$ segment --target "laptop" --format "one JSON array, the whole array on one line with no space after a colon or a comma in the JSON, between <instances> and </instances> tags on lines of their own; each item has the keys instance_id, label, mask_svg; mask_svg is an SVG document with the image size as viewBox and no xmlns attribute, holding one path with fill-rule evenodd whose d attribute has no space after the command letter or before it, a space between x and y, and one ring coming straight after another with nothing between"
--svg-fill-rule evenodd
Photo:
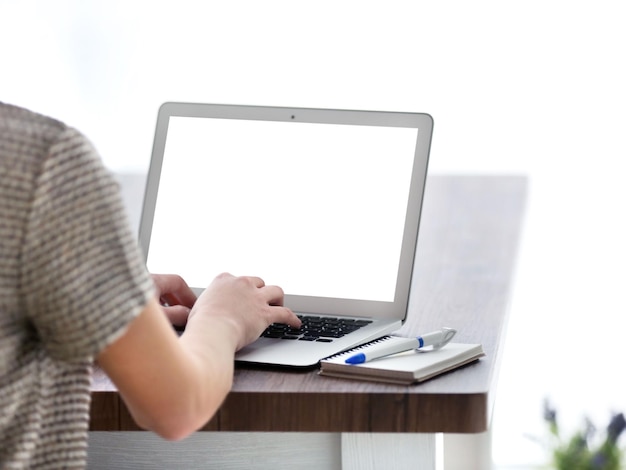
<instances>
[{"instance_id":1,"label":"laptop","mask_svg":"<svg viewBox=\"0 0 626 470\"><path fill-rule=\"evenodd\" d=\"M429 114L413 113L274 107L169 102L160 106L139 231L140 241L150 272L180 274L198 295L220 273L260 276L267 285L278 285L285 291L285 304L302 318L304 327L297 331L284 325L273 325L257 340L237 353L235 358L238 363L294 367L313 367L322 359L370 341L399 329L406 318L433 124Z\"/></svg>"}]
</instances>

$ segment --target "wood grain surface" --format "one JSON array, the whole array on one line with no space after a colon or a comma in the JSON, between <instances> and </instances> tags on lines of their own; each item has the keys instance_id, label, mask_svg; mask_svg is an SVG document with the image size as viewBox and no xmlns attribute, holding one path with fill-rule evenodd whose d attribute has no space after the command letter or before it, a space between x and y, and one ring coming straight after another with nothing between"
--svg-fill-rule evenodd
<instances>
[{"instance_id":1,"label":"wood grain surface","mask_svg":"<svg viewBox=\"0 0 626 470\"><path fill-rule=\"evenodd\" d=\"M301 371L237 367L232 391L219 411L204 429L212 431L382 432L429 432L474 433L486 431L490 420L506 327L517 249L522 227L528 180L524 176L436 175L428 177L407 321L399 332L404 335L416 335L445 325L458 329L455 341L482 344L487 355L478 362L418 385L401 386L322 377L315 370ZM93 375L92 389L91 430L138 430L114 386L100 369L96 368Z\"/></svg>"}]
</instances>

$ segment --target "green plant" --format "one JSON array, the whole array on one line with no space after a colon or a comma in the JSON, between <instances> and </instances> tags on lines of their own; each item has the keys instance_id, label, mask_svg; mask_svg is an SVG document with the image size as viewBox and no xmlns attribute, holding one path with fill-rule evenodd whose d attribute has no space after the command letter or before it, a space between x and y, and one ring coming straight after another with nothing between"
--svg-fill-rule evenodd
<instances>
[{"instance_id":1,"label":"green plant","mask_svg":"<svg viewBox=\"0 0 626 470\"><path fill-rule=\"evenodd\" d=\"M623 450L619 447L618 442L620 436L626 427L626 420L623 413L614 414L606 428L606 432L601 436L597 436L596 429L590 420L586 419L583 428L568 439L564 439L560 432L557 420L557 412L546 399L544 406L544 418L548 425L550 436L549 446L552 456L552 465L559 470L619 470L624 468Z\"/></svg>"}]
</instances>

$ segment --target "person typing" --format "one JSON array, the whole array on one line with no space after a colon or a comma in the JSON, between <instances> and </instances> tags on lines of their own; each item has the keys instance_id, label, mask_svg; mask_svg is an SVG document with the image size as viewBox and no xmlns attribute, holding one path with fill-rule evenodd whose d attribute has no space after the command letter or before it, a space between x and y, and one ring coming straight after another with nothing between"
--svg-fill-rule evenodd
<instances>
[{"instance_id":1,"label":"person typing","mask_svg":"<svg viewBox=\"0 0 626 470\"><path fill-rule=\"evenodd\" d=\"M284 294L279 286L266 286L262 278L251 276L238 277L225 273L218 276L197 299L179 276L148 273L129 227L116 183L103 165L98 154L82 133L56 120L16 106L0 104L0 468L48 468L85 467L90 400L89 386L92 364L95 359L117 387L138 425L170 440L182 439L204 425L220 406L232 386L235 352L256 339L271 323L285 323L299 328L301 322L283 303ZM170 325L186 326L180 338Z\"/></svg>"}]
</instances>

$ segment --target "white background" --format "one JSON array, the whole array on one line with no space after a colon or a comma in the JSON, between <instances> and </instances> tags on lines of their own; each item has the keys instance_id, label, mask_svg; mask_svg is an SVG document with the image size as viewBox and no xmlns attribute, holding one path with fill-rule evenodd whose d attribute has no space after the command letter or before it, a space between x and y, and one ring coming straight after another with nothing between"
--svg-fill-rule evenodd
<instances>
[{"instance_id":1,"label":"white background","mask_svg":"<svg viewBox=\"0 0 626 470\"><path fill-rule=\"evenodd\" d=\"M554 399L564 420L576 425L586 413L603 426L612 410L626 410L623 373L624 301L626 250L624 162L626 155L626 121L625 12L620 1L396 1L392 0L240 1L67 1L0 0L0 98L57 116L85 131L94 141L111 169L145 171L148 165L157 108L165 100L429 112L436 119L430 166L432 173L524 173L530 177L530 198L495 417L494 458L502 466L541 461L543 453L525 434L542 436L541 401L545 395Z\"/></svg>"}]
</instances>

